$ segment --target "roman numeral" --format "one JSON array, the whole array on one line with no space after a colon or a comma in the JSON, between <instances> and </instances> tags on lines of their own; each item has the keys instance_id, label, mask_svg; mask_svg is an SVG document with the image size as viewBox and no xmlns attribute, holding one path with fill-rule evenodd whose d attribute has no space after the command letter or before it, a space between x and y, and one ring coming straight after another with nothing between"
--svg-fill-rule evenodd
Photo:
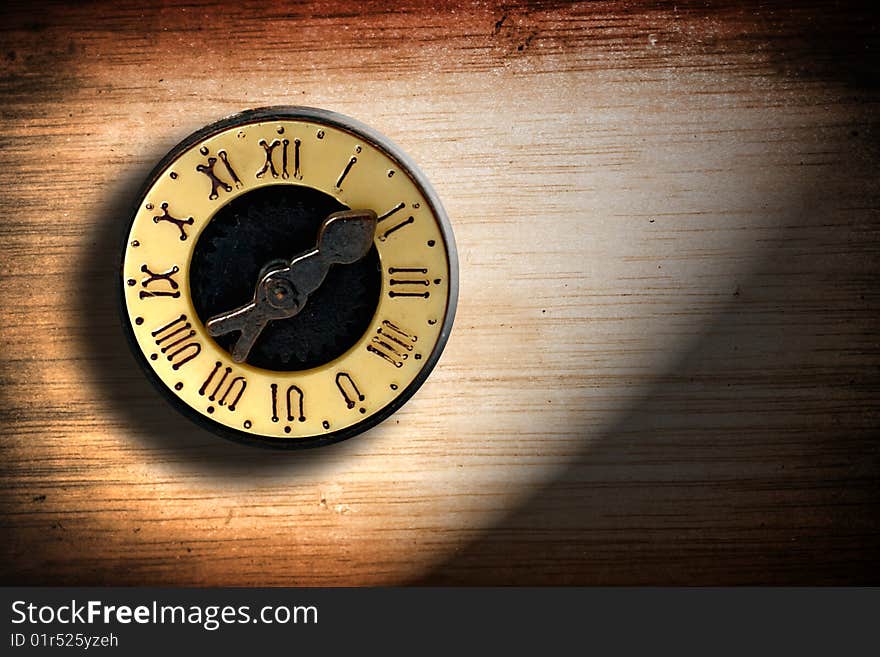
<instances>
[{"instance_id":1,"label":"roman numeral","mask_svg":"<svg viewBox=\"0 0 880 657\"><path fill-rule=\"evenodd\" d=\"M179 268L176 264L165 272L158 273L151 271L145 263L140 270L148 276L141 281L141 286L146 289L140 291L139 294L140 299L159 297L179 298L181 294L179 290L179 284L172 278L179 272ZM159 286L163 286L167 289L148 289L154 284Z\"/></svg>"},{"instance_id":2,"label":"roman numeral","mask_svg":"<svg viewBox=\"0 0 880 657\"><path fill-rule=\"evenodd\" d=\"M237 405L245 391L247 384L245 377L237 375L230 379L233 369L228 366L224 368L222 363L218 360L199 390L201 396L208 395L208 401L216 401L220 407L228 404L228 410L235 411ZM207 410L212 412L212 407Z\"/></svg>"},{"instance_id":3,"label":"roman numeral","mask_svg":"<svg viewBox=\"0 0 880 657\"><path fill-rule=\"evenodd\" d=\"M377 217L377 222L381 222L387 219L399 211L405 208L405 202L401 202L382 214Z\"/></svg>"},{"instance_id":4,"label":"roman numeral","mask_svg":"<svg viewBox=\"0 0 880 657\"><path fill-rule=\"evenodd\" d=\"M397 325L387 320L383 320L381 326L377 328L376 333L366 347L367 351L383 359L397 368L403 367L404 361L408 359L418 339L415 335L409 333Z\"/></svg>"},{"instance_id":5,"label":"roman numeral","mask_svg":"<svg viewBox=\"0 0 880 657\"><path fill-rule=\"evenodd\" d=\"M395 219L389 222L389 226L386 229L381 223L390 218L396 213L405 208L405 203L401 202L378 217L377 220L378 226L376 231L383 230L377 234L379 241L385 241L392 234L408 225L412 224L415 220L413 216L409 216L403 220L399 220Z\"/></svg>"},{"instance_id":6,"label":"roman numeral","mask_svg":"<svg viewBox=\"0 0 880 657\"><path fill-rule=\"evenodd\" d=\"M430 293L427 289L430 285L430 281L427 268L411 267L391 267L387 270L391 276L388 286L392 288L388 293L390 298L421 298L425 299L429 298Z\"/></svg>"},{"instance_id":7,"label":"roman numeral","mask_svg":"<svg viewBox=\"0 0 880 657\"><path fill-rule=\"evenodd\" d=\"M287 421L290 422L297 420L301 422L305 422L306 418L304 414L304 393L297 385L290 385L287 389L285 396L286 402ZM280 419L278 412L279 412L278 385L274 383L271 384L272 421L277 423ZM294 415L295 411L298 414Z\"/></svg>"},{"instance_id":8,"label":"roman numeral","mask_svg":"<svg viewBox=\"0 0 880 657\"><path fill-rule=\"evenodd\" d=\"M220 177L215 171L215 166L217 162L217 157L211 156L207 158L207 164L200 164L196 166L196 171L205 174L209 179L211 183L211 190L209 194L209 200L216 200L219 196L219 191L232 192L233 186ZM236 188L242 188L242 183L229 161L227 152L221 149L217 154L224 166L229 177ZM201 155L209 155L209 149L203 146L200 150Z\"/></svg>"},{"instance_id":9,"label":"roman numeral","mask_svg":"<svg viewBox=\"0 0 880 657\"><path fill-rule=\"evenodd\" d=\"M352 156L348 162L339 176L335 186L337 189L341 189L342 183L351 170L353 166L357 163L357 156Z\"/></svg>"},{"instance_id":10,"label":"roman numeral","mask_svg":"<svg viewBox=\"0 0 880 657\"><path fill-rule=\"evenodd\" d=\"M353 409L357 406L357 402L361 402L365 400L365 395L361 393L350 374L343 372L336 373L335 381L336 385L339 390L348 409ZM365 409L361 407L360 411L365 413Z\"/></svg>"},{"instance_id":11,"label":"roman numeral","mask_svg":"<svg viewBox=\"0 0 880 657\"><path fill-rule=\"evenodd\" d=\"M298 179L302 179L302 175L300 166L300 162L301 140L297 138L294 141L294 178Z\"/></svg>"},{"instance_id":12,"label":"roman numeral","mask_svg":"<svg viewBox=\"0 0 880 657\"><path fill-rule=\"evenodd\" d=\"M275 166L273 155L276 148L282 146L282 163L280 176L284 179L289 178L288 167L288 154L289 140L285 138L284 140L274 139L270 144L264 139L259 140L259 145L264 149L265 157L265 162L262 168L255 174L257 178L261 178L269 171L273 178L278 178L279 174ZM298 143L297 146L297 161L298 159Z\"/></svg>"},{"instance_id":13,"label":"roman numeral","mask_svg":"<svg viewBox=\"0 0 880 657\"><path fill-rule=\"evenodd\" d=\"M185 228L188 225L192 225L194 221L193 217L183 218L177 218L170 215L167 202L164 202L159 206L163 213L153 217L153 222L157 224L162 221L170 223L176 226L180 233L180 240L184 241L188 238ZM153 209L152 205L148 204L146 209Z\"/></svg>"},{"instance_id":14,"label":"roman numeral","mask_svg":"<svg viewBox=\"0 0 880 657\"><path fill-rule=\"evenodd\" d=\"M200 342L192 339L196 334L185 314L181 314L179 317L151 332L156 344L160 348L160 352L165 355L168 361L172 362L172 369L177 370L202 352Z\"/></svg>"}]
</instances>

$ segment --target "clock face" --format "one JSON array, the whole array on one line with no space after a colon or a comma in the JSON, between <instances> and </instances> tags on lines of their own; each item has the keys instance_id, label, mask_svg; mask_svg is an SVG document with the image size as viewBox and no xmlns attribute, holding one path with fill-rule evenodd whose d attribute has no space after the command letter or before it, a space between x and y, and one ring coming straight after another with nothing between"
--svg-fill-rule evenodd
<instances>
[{"instance_id":1,"label":"clock face","mask_svg":"<svg viewBox=\"0 0 880 657\"><path fill-rule=\"evenodd\" d=\"M451 329L457 295L457 260L449 222L429 184L408 158L382 136L345 116L308 108L270 108L241 113L197 132L175 148L151 174L131 221L121 267L122 310L132 343L149 376L176 406L220 435L259 444L288 447L310 446L343 440L376 424L400 407L420 386L438 359Z\"/></svg>"}]
</instances>

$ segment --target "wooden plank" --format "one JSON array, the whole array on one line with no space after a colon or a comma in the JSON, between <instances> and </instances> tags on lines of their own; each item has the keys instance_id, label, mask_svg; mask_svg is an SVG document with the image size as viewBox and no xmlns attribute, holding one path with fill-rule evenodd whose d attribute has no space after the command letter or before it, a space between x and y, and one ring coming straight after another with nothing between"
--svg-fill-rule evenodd
<instances>
[{"instance_id":1,"label":"wooden plank","mask_svg":"<svg viewBox=\"0 0 880 657\"><path fill-rule=\"evenodd\" d=\"M72 7L8 5L0 23L0 170L4 175L0 208L0 509L2 582L57 584L305 585L405 583L876 583L878 548L878 329L877 30L866 5L812 1L796 8L755 3L401 3L390 10L386 3L140 3L121 1ZM457 323L446 353L424 388L396 416L362 437L309 453L280 454L226 443L196 428L166 405L139 372L120 331L114 279L123 228L144 176L167 150L193 130L234 111L273 104L306 104L347 113L382 131L414 157L432 181L452 218L463 275Z\"/></svg>"}]
</instances>

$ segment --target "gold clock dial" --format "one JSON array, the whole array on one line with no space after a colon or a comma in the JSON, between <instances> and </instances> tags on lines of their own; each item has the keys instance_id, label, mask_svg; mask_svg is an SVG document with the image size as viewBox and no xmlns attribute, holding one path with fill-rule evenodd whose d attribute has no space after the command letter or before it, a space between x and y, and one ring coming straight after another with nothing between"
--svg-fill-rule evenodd
<instances>
[{"instance_id":1,"label":"gold clock dial","mask_svg":"<svg viewBox=\"0 0 880 657\"><path fill-rule=\"evenodd\" d=\"M222 435L267 445L308 446L345 439L383 420L415 392L437 361L451 329L457 295L457 265L451 229L441 205L422 174L389 140L347 117L311 108L267 108L238 114L196 133L175 148L151 175L132 218L120 271L125 319L133 345L150 376L180 409Z\"/></svg>"}]
</instances>

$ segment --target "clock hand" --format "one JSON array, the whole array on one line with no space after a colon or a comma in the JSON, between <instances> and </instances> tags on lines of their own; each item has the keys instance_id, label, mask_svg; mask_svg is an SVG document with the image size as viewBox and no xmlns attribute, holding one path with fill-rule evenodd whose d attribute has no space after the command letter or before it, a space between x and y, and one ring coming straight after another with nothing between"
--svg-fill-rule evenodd
<instances>
[{"instance_id":1,"label":"clock hand","mask_svg":"<svg viewBox=\"0 0 880 657\"><path fill-rule=\"evenodd\" d=\"M363 258L372 246L378 216L371 210L350 210L332 214L322 222L315 247L296 256L288 263L282 264L274 262L263 268L252 301L237 308L210 318L206 325L209 335L216 336L239 330L240 335L233 348L232 355L234 362L244 361L264 328L270 321L293 317L302 310L311 294L319 288L333 264L351 264Z\"/></svg>"}]
</instances>

